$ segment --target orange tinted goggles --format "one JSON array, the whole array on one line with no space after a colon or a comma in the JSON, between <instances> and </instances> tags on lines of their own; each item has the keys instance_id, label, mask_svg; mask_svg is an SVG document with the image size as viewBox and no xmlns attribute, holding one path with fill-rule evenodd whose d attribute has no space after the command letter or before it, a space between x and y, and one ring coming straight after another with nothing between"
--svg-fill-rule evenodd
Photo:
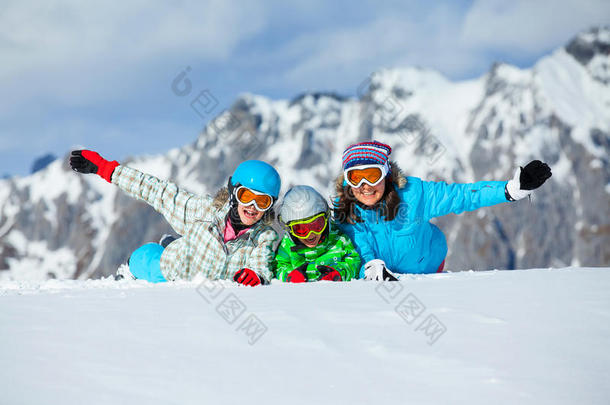
<instances>
[{"instance_id":1,"label":"orange tinted goggles","mask_svg":"<svg viewBox=\"0 0 610 405\"><path fill-rule=\"evenodd\" d=\"M347 183L352 186L357 188L361 186L363 182L368 184L371 186L375 186L381 182L385 177L387 170L384 166L378 165L373 166L365 167L364 166L356 167L346 170L344 176Z\"/></svg>"},{"instance_id":2,"label":"orange tinted goggles","mask_svg":"<svg viewBox=\"0 0 610 405\"><path fill-rule=\"evenodd\" d=\"M239 186L235 191L235 196L239 202L246 206L253 205L260 211L265 211L272 207L273 199L269 194L259 193L243 186Z\"/></svg>"}]
</instances>

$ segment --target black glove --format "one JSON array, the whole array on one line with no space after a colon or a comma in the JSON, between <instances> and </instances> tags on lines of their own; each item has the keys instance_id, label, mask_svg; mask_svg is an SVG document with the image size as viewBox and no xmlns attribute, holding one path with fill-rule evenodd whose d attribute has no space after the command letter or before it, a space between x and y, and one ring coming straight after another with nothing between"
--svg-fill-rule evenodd
<instances>
[{"instance_id":1,"label":"black glove","mask_svg":"<svg viewBox=\"0 0 610 405\"><path fill-rule=\"evenodd\" d=\"M534 160L523 167L518 168L515 173L513 179L509 180L505 188L505 193L508 200L513 201L519 200L528 196L532 193L532 190L539 188L552 174L549 165L538 160Z\"/></svg>"},{"instance_id":2,"label":"black glove","mask_svg":"<svg viewBox=\"0 0 610 405\"><path fill-rule=\"evenodd\" d=\"M546 180L552 176L552 173L550 168L547 164L542 162L539 160L534 160L527 164L521 171L519 181L520 179L520 188L524 190L533 190L539 188Z\"/></svg>"},{"instance_id":3,"label":"black glove","mask_svg":"<svg viewBox=\"0 0 610 405\"><path fill-rule=\"evenodd\" d=\"M82 150L71 151L70 164L71 168L75 171L86 174L91 173L97 173L98 167L94 163L82 156Z\"/></svg>"}]
</instances>

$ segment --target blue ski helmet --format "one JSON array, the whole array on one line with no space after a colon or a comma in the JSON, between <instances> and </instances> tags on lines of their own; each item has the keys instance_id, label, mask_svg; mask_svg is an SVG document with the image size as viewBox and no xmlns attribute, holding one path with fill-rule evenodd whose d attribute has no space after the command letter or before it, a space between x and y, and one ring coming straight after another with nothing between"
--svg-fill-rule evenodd
<instances>
[{"instance_id":1,"label":"blue ski helmet","mask_svg":"<svg viewBox=\"0 0 610 405\"><path fill-rule=\"evenodd\" d=\"M267 163L259 160L248 160L241 163L234 172L231 178L231 184L234 186L238 184L262 193L268 194L277 200L281 185L281 179L274 167Z\"/></svg>"}]
</instances>

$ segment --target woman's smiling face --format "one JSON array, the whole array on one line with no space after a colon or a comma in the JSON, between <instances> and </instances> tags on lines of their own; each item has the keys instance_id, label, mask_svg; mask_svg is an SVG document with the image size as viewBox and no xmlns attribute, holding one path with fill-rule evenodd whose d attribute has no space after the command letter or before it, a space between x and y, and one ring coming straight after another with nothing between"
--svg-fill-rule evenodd
<instances>
[{"instance_id":1,"label":"woman's smiling face","mask_svg":"<svg viewBox=\"0 0 610 405\"><path fill-rule=\"evenodd\" d=\"M384 194L385 190L385 181L381 181L377 186L371 186L365 183L364 182L360 188L350 187L356 199L361 203L367 206L372 206L379 202L382 198Z\"/></svg>"}]
</instances>

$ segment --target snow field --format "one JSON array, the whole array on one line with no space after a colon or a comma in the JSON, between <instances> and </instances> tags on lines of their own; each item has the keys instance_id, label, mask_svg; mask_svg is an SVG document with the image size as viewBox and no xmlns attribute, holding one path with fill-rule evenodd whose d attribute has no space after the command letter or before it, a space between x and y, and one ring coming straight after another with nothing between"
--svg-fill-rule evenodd
<instances>
[{"instance_id":1,"label":"snow field","mask_svg":"<svg viewBox=\"0 0 610 405\"><path fill-rule=\"evenodd\" d=\"M568 268L518 271L465 272L403 277L399 283L385 284L372 282L285 284L277 282L268 287L244 288L229 282L185 282L155 285L140 281L116 282L109 280L69 281L53 280L39 284L20 282L0 282L0 379L1 403L14 404L141 403L158 404L259 404L406 404L492 404L607 404L610 399L610 352L606 349L610 338L610 268Z\"/></svg>"}]
</instances>

